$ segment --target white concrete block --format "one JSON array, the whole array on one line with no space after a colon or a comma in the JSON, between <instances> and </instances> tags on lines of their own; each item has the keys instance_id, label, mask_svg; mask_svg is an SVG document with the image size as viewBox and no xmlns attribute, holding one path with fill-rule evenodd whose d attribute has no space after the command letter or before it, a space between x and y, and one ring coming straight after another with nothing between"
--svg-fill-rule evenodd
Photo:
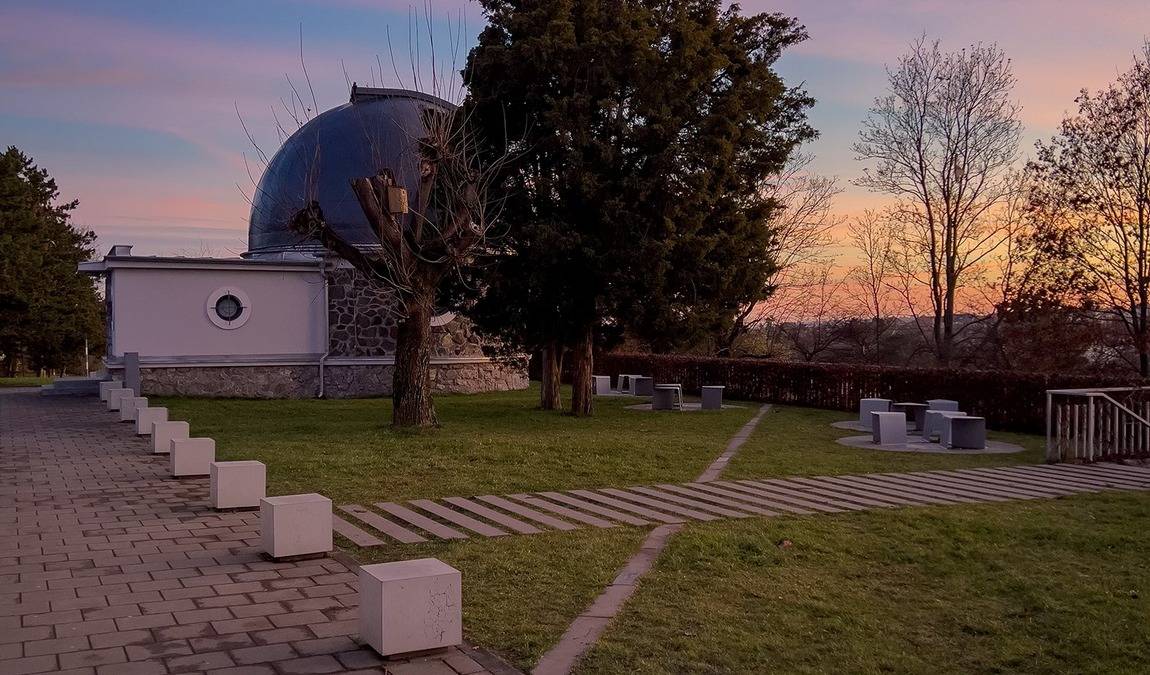
<instances>
[{"instance_id":1,"label":"white concrete block","mask_svg":"<svg viewBox=\"0 0 1150 675\"><path fill-rule=\"evenodd\" d=\"M99 382L99 396L101 401L106 402L108 399L108 394L110 390L122 387L122 382L113 380Z\"/></svg>"},{"instance_id":2,"label":"white concrete block","mask_svg":"<svg viewBox=\"0 0 1150 675\"><path fill-rule=\"evenodd\" d=\"M191 476L206 476L210 474L210 465L215 459L215 441L210 438L186 438L184 439L172 439L170 443L170 467L171 475L176 477Z\"/></svg>"},{"instance_id":3,"label":"white concrete block","mask_svg":"<svg viewBox=\"0 0 1150 675\"><path fill-rule=\"evenodd\" d=\"M153 423L153 452L156 454L169 454L171 447L171 441L175 439L186 439L190 437L190 430L189 423L185 421L168 421L160 422L158 421Z\"/></svg>"},{"instance_id":4,"label":"white concrete block","mask_svg":"<svg viewBox=\"0 0 1150 675\"><path fill-rule=\"evenodd\" d=\"M925 440L933 442L936 436L940 437L944 434L945 421L946 417L963 416L966 414L960 411L938 410L929 410L925 412L924 425L922 435Z\"/></svg>"},{"instance_id":5,"label":"white concrete block","mask_svg":"<svg viewBox=\"0 0 1150 675\"><path fill-rule=\"evenodd\" d=\"M210 499L214 509L253 508L260 506L260 500L266 496L266 467L261 461L242 461L216 462L210 463Z\"/></svg>"},{"instance_id":6,"label":"white concrete block","mask_svg":"<svg viewBox=\"0 0 1150 675\"><path fill-rule=\"evenodd\" d=\"M905 445L907 441L907 425L905 412L872 412L872 438L874 443L878 445Z\"/></svg>"},{"instance_id":7,"label":"white concrete block","mask_svg":"<svg viewBox=\"0 0 1150 675\"><path fill-rule=\"evenodd\" d=\"M147 407L148 399L145 397L122 397L120 400L120 422L134 422L136 419L136 412L141 408Z\"/></svg>"},{"instance_id":8,"label":"white concrete block","mask_svg":"<svg viewBox=\"0 0 1150 675\"><path fill-rule=\"evenodd\" d=\"M122 387L110 389L108 393L107 408L110 411L119 411L121 399L125 397L133 397L134 393L132 390Z\"/></svg>"},{"instance_id":9,"label":"white concrete block","mask_svg":"<svg viewBox=\"0 0 1150 675\"><path fill-rule=\"evenodd\" d=\"M593 376L593 390L595 395L609 395L612 393L611 388L611 380L610 376Z\"/></svg>"},{"instance_id":10,"label":"white concrete block","mask_svg":"<svg viewBox=\"0 0 1150 675\"><path fill-rule=\"evenodd\" d=\"M700 387L701 393L701 408L705 410L716 410L722 408L723 394L725 387L718 385L705 385Z\"/></svg>"},{"instance_id":11,"label":"white concrete block","mask_svg":"<svg viewBox=\"0 0 1150 675\"><path fill-rule=\"evenodd\" d=\"M273 558L279 558L326 553L333 549L332 524L332 504L330 499L318 494L311 493L294 495L267 497L260 500L262 536L264 550Z\"/></svg>"},{"instance_id":12,"label":"white concrete block","mask_svg":"<svg viewBox=\"0 0 1150 675\"><path fill-rule=\"evenodd\" d=\"M436 559L428 558L362 566L359 571L359 626L361 639L382 655L387 656L454 646L462 644L462 626L461 575L459 571Z\"/></svg>"},{"instance_id":13,"label":"white concrete block","mask_svg":"<svg viewBox=\"0 0 1150 675\"><path fill-rule=\"evenodd\" d=\"M939 399L927 399L928 410L941 411L959 411L959 404L957 400Z\"/></svg>"},{"instance_id":14,"label":"white concrete block","mask_svg":"<svg viewBox=\"0 0 1150 675\"><path fill-rule=\"evenodd\" d=\"M858 421L865 429L871 429L872 418L871 414L875 412L890 412L891 399L873 398L860 399Z\"/></svg>"},{"instance_id":15,"label":"white concrete block","mask_svg":"<svg viewBox=\"0 0 1150 675\"><path fill-rule=\"evenodd\" d=\"M166 407L148 407L138 409L136 413L136 431L137 435L151 435L153 432L153 427L156 422L166 422L168 418L168 411Z\"/></svg>"}]
</instances>

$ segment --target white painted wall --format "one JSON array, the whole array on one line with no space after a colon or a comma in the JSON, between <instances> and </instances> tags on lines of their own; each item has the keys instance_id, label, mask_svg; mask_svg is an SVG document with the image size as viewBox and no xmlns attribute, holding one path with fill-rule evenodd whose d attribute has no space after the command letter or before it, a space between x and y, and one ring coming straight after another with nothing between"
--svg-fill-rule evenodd
<instances>
[{"instance_id":1,"label":"white painted wall","mask_svg":"<svg viewBox=\"0 0 1150 675\"><path fill-rule=\"evenodd\" d=\"M138 352L142 357L189 356L236 356L321 353L325 351L325 311L322 278L318 271L286 272L247 268L228 270L166 268L159 269L120 267L110 270L114 339L108 350L116 358L127 352ZM205 304L212 292L223 286L234 286L245 292L251 301L250 318L243 326L230 330L217 327L208 318Z\"/></svg>"}]
</instances>

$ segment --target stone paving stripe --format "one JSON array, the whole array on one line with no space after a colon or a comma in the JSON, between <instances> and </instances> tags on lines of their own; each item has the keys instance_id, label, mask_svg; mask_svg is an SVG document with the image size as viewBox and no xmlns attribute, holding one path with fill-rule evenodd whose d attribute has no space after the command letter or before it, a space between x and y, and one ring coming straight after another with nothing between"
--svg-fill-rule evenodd
<instances>
[{"instance_id":1,"label":"stone paving stripe","mask_svg":"<svg viewBox=\"0 0 1150 675\"><path fill-rule=\"evenodd\" d=\"M737 490L787 501L802 506L811 508L817 511L831 513L839 513L851 510L864 510L865 507L849 502L837 502L806 493L782 487L755 484L750 481L739 480L730 482L716 481L715 484Z\"/></svg>"},{"instance_id":2,"label":"stone paving stripe","mask_svg":"<svg viewBox=\"0 0 1150 675\"><path fill-rule=\"evenodd\" d=\"M945 475L953 474L968 480L975 480L983 484L995 484L1012 489L1022 489L1030 491L1038 491L1053 497L1080 493L1084 490L1070 488L1065 485L1061 485L1044 481L1036 481L1031 478L1025 478L1000 471L987 473L985 469L979 468L972 468L941 472ZM1097 489L1091 489L1087 492L1097 492Z\"/></svg>"},{"instance_id":3,"label":"stone paving stripe","mask_svg":"<svg viewBox=\"0 0 1150 675\"><path fill-rule=\"evenodd\" d=\"M627 490L632 493L639 493L657 500L667 501L701 511L734 518L745 518L755 515L749 509L745 511L738 511L718 505L676 494L672 491L664 491L648 487L632 487Z\"/></svg>"},{"instance_id":4,"label":"stone paving stripe","mask_svg":"<svg viewBox=\"0 0 1150 675\"><path fill-rule=\"evenodd\" d=\"M887 502L846 494L842 491L831 490L815 486L774 479L755 481L746 481L750 484L781 489L788 489L800 494L805 494L809 498L824 498L830 500L837 505L845 505L849 504L856 510L864 510L871 507L889 508L896 505Z\"/></svg>"},{"instance_id":5,"label":"stone paving stripe","mask_svg":"<svg viewBox=\"0 0 1150 675\"><path fill-rule=\"evenodd\" d=\"M579 526L527 507L495 495L476 496L476 499L552 528L558 530L567 531L578 529Z\"/></svg>"},{"instance_id":6,"label":"stone paving stripe","mask_svg":"<svg viewBox=\"0 0 1150 675\"><path fill-rule=\"evenodd\" d=\"M868 489L884 494L927 500L933 503L957 504L974 503L979 503L987 500L960 493L953 488L941 487L932 483L909 481L880 479L870 474L853 474L837 476L834 478Z\"/></svg>"},{"instance_id":7,"label":"stone paving stripe","mask_svg":"<svg viewBox=\"0 0 1150 675\"><path fill-rule=\"evenodd\" d=\"M426 541L425 538L357 504L350 504L337 507L342 511L354 517L389 537L403 543L418 543Z\"/></svg>"},{"instance_id":8,"label":"stone paving stripe","mask_svg":"<svg viewBox=\"0 0 1150 675\"><path fill-rule=\"evenodd\" d=\"M1108 469L1064 464L1055 464L1039 467L1054 472L1062 472L1084 476L1102 477L1106 480L1116 480L1132 486L1136 489L1144 489L1150 486L1150 480L1135 474Z\"/></svg>"},{"instance_id":9,"label":"stone paving stripe","mask_svg":"<svg viewBox=\"0 0 1150 675\"><path fill-rule=\"evenodd\" d=\"M596 527L605 528L616 527L617 523L609 521L578 511L526 494L514 494L508 496L535 508L547 510L570 519Z\"/></svg>"},{"instance_id":10,"label":"stone paving stripe","mask_svg":"<svg viewBox=\"0 0 1150 675\"><path fill-rule=\"evenodd\" d=\"M467 539L467 535L398 504L388 502L374 503L374 506L414 526L422 529L437 537L444 539Z\"/></svg>"},{"instance_id":11,"label":"stone paving stripe","mask_svg":"<svg viewBox=\"0 0 1150 675\"><path fill-rule=\"evenodd\" d=\"M655 499L631 492L613 488L608 488L597 491L601 494L606 494L619 499L625 500L629 503L635 503L689 518L702 521L709 521L718 520L719 516L702 511L685 507L659 499Z\"/></svg>"},{"instance_id":12,"label":"stone paving stripe","mask_svg":"<svg viewBox=\"0 0 1150 675\"><path fill-rule=\"evenodd\" d=\"M954 496L909 489L905 487L898 487L879 482L873 482L859 476L849 475L839 475L841 476L819 477L819 481L860 488L867 493L873 494L883 497L887 496L914 501L926 504L948 504L953 505L973 501L968 499L960 498Z\"/></svg>"},{"instance_id":13,"label":"stone paving stripe","mask_svg":"<svg viewBox=\"0 0 1150 675\"><path fill-rule=\"evenodd\" d=\"M1020 480L1032 481L1042 484L1054 486L1074 491L1103 491L1105 487L1089 481L1079 481L1066 477L1060 477L1024 470L1016 470L1012 467L998 467L1000 475L1016 476Z\"/></svg>"},{"instance_id":14,"label":"stone paving stripe","mask_svg":"<svg viewBox=\"0 0 1150 675\"><path fill-rule=\"evenodd\" d=\"M988 501L997 502L1008 502L1012 498L968 486L958 486L937 476L930 479L901 475L888 475L876 474L865 476L868 480L901 487L910 490L919 490L929 493L941 493L967 503L975 503Z\"/></svg>"},{"instance_id":15,"label":"stone paving stripe","mask_svg":"<svg viewBox=\"0 0 1150 675\"><path fill-rule=\"evenodd\" d=\"M902 474L889 474L893 477L936 482L947 485L976 494L984 494L1007 499L1021 499L1050 498L1060 496L1061 492L1030 487L1022 488L1017 486L1017 481L1009 481L1001 482L989 477L982 477L946 471L929 472Z\"/></svg>"},{"instance_id":16,"label":"stone paving stripe","mask_svg":"<svg viewBox=\"0 0 1150 675\"><path fill-rule=\"evenodd\" d=\"M1128 466L1123 468L1117 467L1107 466L1100 463L1089 465L1089 470L1127 479L1135 480L1143 484L1150 485L1150 474L1143 473L1131 470ZM1072 468L1087 468L1069 464L1059 464L1054 466Z\"/></svg>"},{"instance_id":17,"label":"stone paving stripe","mask_svg":"<svg viewBox=\"0 0 1150 675\"><path fill-rule=\"evenodd\" d=\"M1117 461L1096 462L1097 466L1136 473L1150 477L1150 465L1145 464L1139 465L1124 464Z\"/></svg>"},{"instance_id":18,"label":"stone paving stripe","mask_svg":"<svg viewBox=\"0 0 1150 675\"><path fill-rule=\"evenodd\" d=\"M445 507L438 503L428 499L409 500L408 503L440 517L462 527L473 531L483 536L489 537L506 536L508 533L464 514Z\"/></svg>"},{"instance_id":19,"label":"stone paving stripe","mask_svg":"<svg viewBox=\"0 0 1150 675\"><path fill-rule=\"evenodd\" d=\"M643 507L589 491L585 490L573 490L569 492L586 500L597 502L625 511L633 513L668 524L685 522L682 518L650 510Z\"/></svg>"},{"instance_id":20,"label":"stone paving stripe","mask_svg":"<svg viewBox=\"0 0 1150 675\"><path fill-rule=\"evenodd\" d=\"M771 404L763 404L754 417L745 424L728 443L723 453L710 464L696 480L696 482L706 482L715 480L720 477L723 471L739 449L751 435L762 418L771 408Z\"/></svg>"},{"instance_id":21,"label":"stone paving stripe","mask_svg":"<svg viewBox=\"0 0 1150 675\"><path fill-rule=\"evenodd\" d=\"M932 503L927 501L882 494L875 491L862 488L840 480L836 477L832 480L825 478L794 477L787 480L793 484L800 484L811 489L828 490L841 493L846 496L861 503L867 503L860 500L870 500L874 506L915 506Z\"/></svg>"},{"instance_id":22,"label":"stone paving stripe","mask_svg":"<svg viewBox=\"0 0 1150 675\"><path fill-rule=\"evenodd\" d=\"M521 534L535 534L543 532L539 528L524 522L462 497L447 497L442 500L454 506L469 511Z\"/></svg>"},{"instance_id":23,"label":"stone paving stripe","mask_svg":"<svg viewBox=\"0 0 1150 675\"><path fill-rule=\"evenodd\" d=\"M343 536L358 546L365 547L382 545L385 542L334 514L332 516L332 527L335 532Z\"/></svg>"},{"instance_id":24,"label":"stone paving stripe","mask_svg":"<svg viewBox=\"0 0 1150 675\"><path fill-rule=\"evenodd\" d=\"M731 498L736 501L765 506L770 510L802 515L816 514L818 511L798 506L777 498L769 499L750 492L720 487L718 483L700 483L686 483L686 487L699 491ZM780 515L776 513L771 515Z\"/></svg>"},{"instance_id":25,"label":"stone paving stripe","mask_svg":"<svg viewBox=\"0 0 1150 675\"><path fill-rule=\"evenodd\" d=\"M658 484L657 488L662 491L676 493L700 501L731 507L752 513L765 516L777 516L781 514L744 501L738 501L702 491L690 489L684 486L671 484Z\"/></svg>"},{"instance_id":26,"label":"stone paving stripe","mask_svg":"<svg viewBox=\"0 0 1150 675\"><path fill-rule=\"evenodd\" d=\"M1060 465L1033 466L1034 471L1054 477L1060 480L1068 476L1077 481L1087 481L1102 485L1134 490L1143 490L1148 488L1147 484L1136 478L1111 476L1093 472L1088 470L1084 471L1080 469L1067 467Z\"/></svg>"}]
</instances>

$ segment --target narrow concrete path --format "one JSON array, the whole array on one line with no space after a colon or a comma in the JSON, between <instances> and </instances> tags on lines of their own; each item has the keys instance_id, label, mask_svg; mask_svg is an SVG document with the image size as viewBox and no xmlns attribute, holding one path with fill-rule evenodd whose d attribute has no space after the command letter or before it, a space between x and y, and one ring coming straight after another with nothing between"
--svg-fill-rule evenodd
<instances>
[{"instance_id":1,"label":"narrow concrete path","mask_svg":"<svg viewBox=\"0 0 1150 675\"><path fill-rule=\"evenodd\" d=\"M635 555L623 566L613 581L582 614L577 617L554 646L544 654L533 671L533 675L564 675L572 670L580 658L595 644L610 622L622 609L626 602L634 593L640 580L650 569L673 535L682 529L683 523L662 524L650 532ZM723 453L710 464L698 477L697 482L715 481L750 436L771 406L764 403L753 418L744 425L729 442Z\"/></svg>"}]
</instances>

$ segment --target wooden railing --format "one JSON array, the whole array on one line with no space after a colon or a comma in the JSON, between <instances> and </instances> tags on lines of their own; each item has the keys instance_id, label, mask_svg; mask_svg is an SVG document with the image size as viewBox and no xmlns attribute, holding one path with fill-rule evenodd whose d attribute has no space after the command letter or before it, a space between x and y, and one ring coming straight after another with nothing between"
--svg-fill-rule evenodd
<instances>
[{"instance_id":1,"label":"wooden railing","mask_svg":"<svg viewBox=\"0 0 1150 675\"><path fill-rule=\"evenodd\" d=\"M1068 389L1047 391L1047 434L1046 457L1049 462L1077 461L1084 462L1130 458L1144 458L1150 456L1150 388L1140 387L1122 388Z\"/></svg>"}]
</instances>

